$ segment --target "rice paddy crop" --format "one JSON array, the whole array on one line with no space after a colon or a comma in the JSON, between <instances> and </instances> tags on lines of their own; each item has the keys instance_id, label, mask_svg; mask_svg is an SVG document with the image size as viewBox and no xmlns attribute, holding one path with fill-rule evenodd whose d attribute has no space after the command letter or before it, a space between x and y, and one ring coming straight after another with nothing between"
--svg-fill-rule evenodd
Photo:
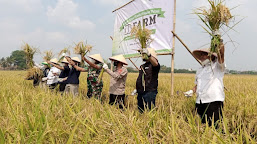
<instances>
[{"instance_id":1,"label":"rice paddy crop","mask_svg":"<svg viewBox=\"0 0 257 144\"><path fill-rule=\"evenodd\" d=\"M213 53L219 53L219 47L222 41L221 35L219 31L223 28L225 27L232 28L232 27L228 25L231 23L232 18L234 18L230 12L230 9L224 5L225 1L223 0L208 0L209 5L210 7L209 8L205 7L203 7L196 9L195 14L197 14L197 15L204 24L206 27L206 28L202 26L206 32L210 34L212 38L211 39L210 52Z\"/></svg>"},{"instance_id":2,"label":"rice paddy crop","mask_svg":"<svg viewBox=\"0 0 257 144\"><path fill-rule=\"evenodd\" d=\"M138 25L133 27L131 31L131 36L134 37L134 38L138 43L141 49L147 48L153 40L151 37L152 31L146 28L145 29L145 24L144 22L142 27L140 23ZM143 59L148 59L147 55L145 54L142 55Z\"/></svg>"},{"instance_id":3,"label":"rice paddy crop","mask_svg":"<svg viewBox=\"0 0 257 144\"><path fill-rule=\"evenodd\" d=\"M225 92L226 98L224 105L224 120L220 125L220 129L216 130L210 127L200 123L200 119L194 111L195 97L189 98L183 96L182 92L191 89L194 85L194 74L175 74L175 88L176 94L170 97L170 74L159 74L159 86L157 98L157 106L154 110L139 114L137 107L137 101L136 96L128 96L127 102L127 108L123 111L119 110L116 106L110 106L108 102L109 76L105 73L103 77L104 84L102 102L93 98L89 99L85 98L86 94L86 73L82 73L80 77L80 97L74 98L69 95L63 96L55 91L44 90L39 88L33 88L32 81L25 81L23 78L25 71L1 71L0 78L0 143L257 143L257 112L256 108L257 102L257 76L241 75L226 75L224 79L224 83L227 89ZM133 74L129 73L126 85L126 94L130 94L134 90L137 74Z\"/></svg>"}]
</instances>

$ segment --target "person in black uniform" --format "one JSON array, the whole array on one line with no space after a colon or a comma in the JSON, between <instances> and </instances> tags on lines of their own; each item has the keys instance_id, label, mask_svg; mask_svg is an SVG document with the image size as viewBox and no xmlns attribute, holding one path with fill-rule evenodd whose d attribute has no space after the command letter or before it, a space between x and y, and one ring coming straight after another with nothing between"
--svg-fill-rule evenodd
<instances>
[{"instance_id":1,"label":"person in black uniform","mask_svg":"<svg viewBox=\"0 0 257 144\"><path fill-rule=\"evenodd\" d=\"M144 108L152 109L152 106L155 106L156 94L157 96L158 90L157 92L158 86L158 76L160 69L160 65L158 62L157 55L154 49L150 48L144 48L141 52L141 54L146 55L148 56L142 60L146 62L144 64L139 67L142 69L140 69L138 77L136 83L136 91L138 94L137 98L138 102L138 108L140 112L142 112L146 109Z\"/></svg>"}]
</instances>

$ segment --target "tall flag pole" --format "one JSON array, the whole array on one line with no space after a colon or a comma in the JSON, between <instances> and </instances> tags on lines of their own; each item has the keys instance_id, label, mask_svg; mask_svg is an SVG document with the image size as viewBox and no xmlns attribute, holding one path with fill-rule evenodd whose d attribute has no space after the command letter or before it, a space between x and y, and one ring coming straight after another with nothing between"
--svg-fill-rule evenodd
<instances>
[{"instance_id":1,"label":"tall flag pole","mask_svg":"<svg viewBox=\"0 0 257 144\"><path fill-rule=\"evenodd\" d=\"M174 64L175 48L175 35L173 34L172 46L173 46L171 54L171 96L174 96ZM174 0L174 6L173 21L173 31L175 34L176 19L176 0Z\"/></svg>"}]
</instances>

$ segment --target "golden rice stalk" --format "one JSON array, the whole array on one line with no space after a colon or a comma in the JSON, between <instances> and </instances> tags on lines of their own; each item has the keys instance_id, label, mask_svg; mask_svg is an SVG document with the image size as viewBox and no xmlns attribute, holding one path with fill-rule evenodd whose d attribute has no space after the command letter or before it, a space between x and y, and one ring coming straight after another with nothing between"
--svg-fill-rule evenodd
<instances>
[{"instance_id":1,"label":"golden rice stalk","mask_svg":"<svg viewBox=\"0 0 257 144\"><path fill-rule=\"evenodd\" d=\"M63 53L70 55L71 54L69 48L65 48L61 50L58 55L59 57L62 56Z\"/></svg>"},{"instance_id":2,"label":"golden rice stalk","mask_svg":"<svg viewBox=\"0 0 257 144\"><path fill-rule=\"evenodd\" d=\"M26 80L30 80L38 78L42 78L43 77L43 73L41 69L36 67L32 67L34 68L30 68L27 72L27 74L25 78Z\"/></svg>"},{"instance_id":3,"label":"golden rice stalk","mask_svg":"<svg viewBox=\"0 0 257 144\"><path fill-rule=\"evenodd\" d=\"M146 28L145 29L145 25L143 22L143 29L140 23L138 26L134 26L131 31L131 36L135 38L135 40L139 42L140 47L143 49L143 48L147 48L153 40L151 37L152 31ZM143 55L143 59L148 59L147 55Z\"/></svg>"},{"instance_id":4,"label":"golden rice stalk","mask_svg":"<svg viewBox=\"0 0 257 144\"><path fill-rule=\"evenodd\" d=\"M45 62L46 60L46 62L51 60L54 56L51 50L47 51L44 52L45 56L43 58Z\"/></svg>"},{"instance_id":5,"label":"golden rice stalk","mask_svg":"<svg viewBox=\"0 0 257 144\"><path fill-rule=\"evenodd\" d=\"M70 52L69 48L65 48L63 49L59 52L58 57L60 57L59 60L60 63L64 58L65 57L61 55L64 53L70 55Z\"/></svg>"},{"instance_id":6,"label":"golden rice stalk","mask_svg":"<svg viewBox=\"0 0 257 144\"><path fill-rule=\"evenodd\" d=\"M25 53L26 57L25 55L26 59L26 63L28 68L32 68L34 65L34 61L33 60L35 52L36 54L37 49L33 47L32 47L27 43L25 43L22 47L22 49Z\"/></svg>"},{"instance_id":7,"label":"golden rice stalk","mask_svg":"<svg viewBox=\"0 0 257 144\"><path fill-rule=\"evenodd\" d=\"M102 79L104 71L104 69L102 68L98 78L98 83L100 83Z\"/></svg>"},{"instance_id":8,"label":"golden rice stalk","mask_svg":"<svg viewBox=\"0 0 257 144\"><path fill-rule=\"evenodd\" d=\"M211 42L211 46L210 50L213 54L213 52L219 53L218 48L220 45L221 37L219 34L215 34L215 32L220 30L221 28L221 27L225 26L229 27L229 24L231 20L233 17L230 12L230 9L224 5L222 0L208 0L210 7L209 9L205 7L198 8L195 12L195 13L200 19L207 27L208 28L207 30L204 26L203 28L212 36Z\"/></svg>"},{"instance_id":9,"label":"golden rice stalk","mask_svg":"<svg viewBox=\"0 0 257 144\"><path fill-rule=\"evenodd\" d=\"M90 52L91 51L93 46L86 44L82 43L84 42L82 41L77 44L76 45L74 48L74 53L77 54L78 54L84 57L87 53L88 52Z\"/></svg>"}]
</instances>

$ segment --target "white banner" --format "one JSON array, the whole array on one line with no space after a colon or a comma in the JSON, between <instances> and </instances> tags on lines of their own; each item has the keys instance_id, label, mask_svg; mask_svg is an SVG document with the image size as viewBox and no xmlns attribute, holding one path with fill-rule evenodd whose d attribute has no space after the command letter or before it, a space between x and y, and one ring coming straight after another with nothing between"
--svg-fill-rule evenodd
<instances>
[{"instance_id":1,"label":"white banner","mask_svg":"<svg viewBox=\"0 0 257 144\"><path fill-rule=\"evenodd\" d=\"M171 31L173 30L173 22L174 4L174 0L134 0L134 1L119 9L115 11L116 15L114 30L113 46L112 51L112 55L123 54L127 58L140 56L136 50L141 48L137 42L131 35L131 29L139 24L145 23L146 28L152 31L152 35L151 36L154 40L149 47L154 48L158 54L166 54L171 52L172 48L172 35Z\"/></svg>"}]
</instances>

